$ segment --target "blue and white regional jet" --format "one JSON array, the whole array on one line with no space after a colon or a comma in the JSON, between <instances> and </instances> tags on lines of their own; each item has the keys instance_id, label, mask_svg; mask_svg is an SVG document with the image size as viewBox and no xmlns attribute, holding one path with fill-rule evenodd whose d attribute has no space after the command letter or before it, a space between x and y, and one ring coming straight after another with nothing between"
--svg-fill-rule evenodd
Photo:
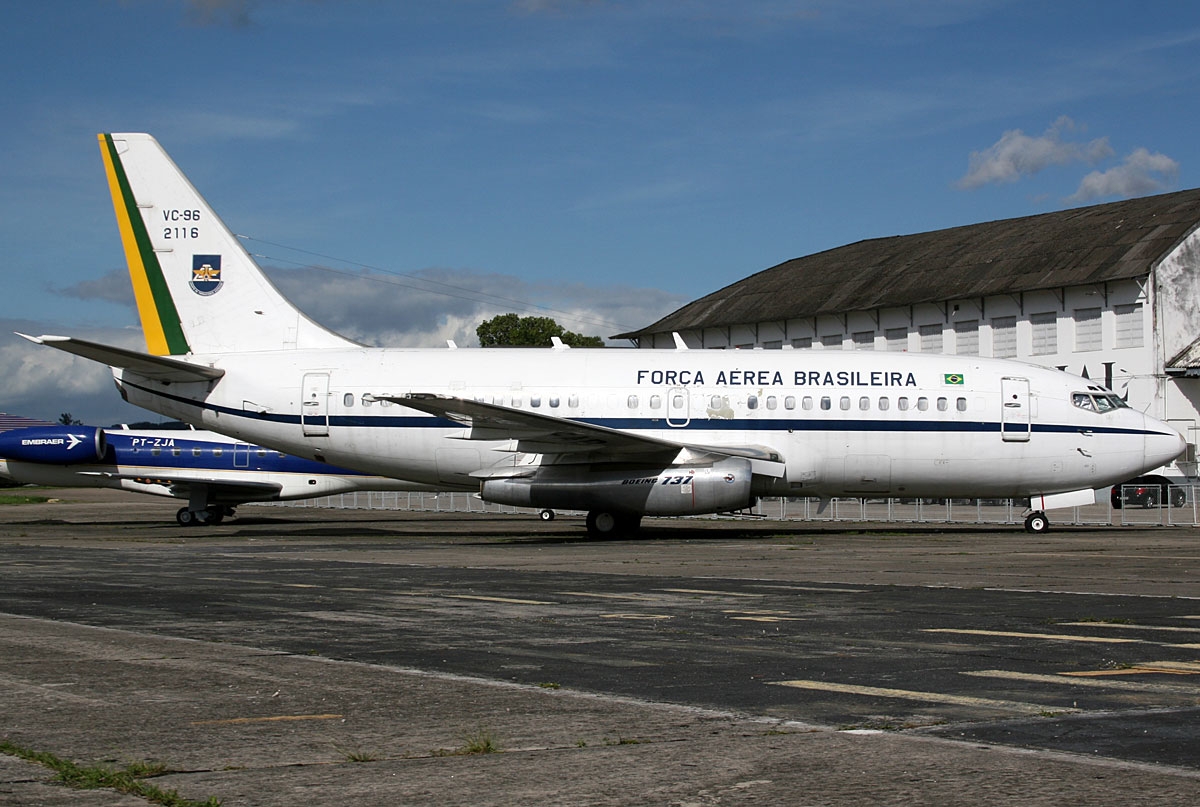
<instances>
[{"instance_id":1,"label":"blue and white regional jet","mask_svg":"<svg viewBox=\"0 0 1200 807\"><path fill-rule=\"evenodd\" d=\"M431 490L428 486L351 471L269 450L206 431L105 429L85 426L45 425L0 431L0 476L19 483L69 487L102 487L187 500L188 504L177 511L176 518L181 525L218 524L240 503L293 500L365 490Z\"/></svg>"},{"instance_id":2,"label":"blue and white regional jet","mask_svg":"<svg viewBox=\"0 0 1200 807\"><path fill-rule=\"evenodd\" d=\"M1127 407L1112 393L1083 378L1020 363L981 357L808 350L757 351L509 349L435 350L363 347L316 324L282 296L156 141L147 134L103 134L98 137L149 351L142 353L58 335L27 339L108 364L125 400L159 413L294 455L450 490L475 490L485 501L539 508L586 510L591 535L633 532L644 515L699 514L747 509L760 496L1031 497L1030 531L1047 529L1045 510L1094 501L1093 490L1126 480L1173 459L1184 449L1183 437L1166 424Z\"/></svg>"}]
</instances>

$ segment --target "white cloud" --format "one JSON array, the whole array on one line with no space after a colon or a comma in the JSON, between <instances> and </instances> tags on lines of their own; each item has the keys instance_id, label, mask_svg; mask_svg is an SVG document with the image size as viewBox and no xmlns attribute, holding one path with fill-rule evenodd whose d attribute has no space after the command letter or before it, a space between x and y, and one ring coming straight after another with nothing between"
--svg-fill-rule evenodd
<instances>
[{"instance_id":1,"label":"white cloud","mask_svg":"<svg viewBox=\"0 0 1200 807\"><path fill-rule=\"evenodd\" d=\"M1022 177L1037 173L1051 166L1082 162L1093 164L1114 155L1106 137L1084 143L1064 140L1062 135L1077 128L1072 120L1065 116L1060 118L1039 137L1031 137L1018 129L1006 131L996 143L984 150L970 153L968 173L958 181L959 188L970 189L993 183L1014 182Z\"/></svg>"},{"instance_id":2,"label":"white cloud","mask_svg":"<svg viewBox=\"0 0 1200 807\"><path fill-rule=\"evenodd\" d=\"M1084 202L1107 197L1132 198L1162 192L1169 189L1178 177L1180 164L1162 153L1152 153L1144 148L1138 148L1124 159L1123 164L1104 171L1093 171L1083 178L1076 193L1066 200L1072 202Z\"/></svg>"}]
</instances>

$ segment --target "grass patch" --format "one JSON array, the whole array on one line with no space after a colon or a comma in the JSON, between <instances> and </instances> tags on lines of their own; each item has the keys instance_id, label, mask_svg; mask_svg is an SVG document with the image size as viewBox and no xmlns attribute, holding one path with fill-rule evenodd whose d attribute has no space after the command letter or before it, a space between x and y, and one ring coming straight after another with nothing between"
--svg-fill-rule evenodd
<instances>
[{"instance_id":1,"label":"grass patch","mask_svg":"<svg viewBox=\"0 0 1200 807\"><path fill-rule=\"evenodd\" d=\"M434 756L463 756L483 754L499 753L501 749L498 741L494 734L488 729L481 728L464 735L464 744L458 748L453 750L439 749L432 752Z\"/></svg>"},{"instance_id":2,"label":"grass patch","mask_svg":"<svg viewBox=\"0 0 1200 807\"><path fill-rule=\"evenodd\" d=\"M201 802L182 798L175 790L165 791L142 780L169 773L166 766L160 763L138 762L132 763L119 770L103 766L81 766L50 753L30 750L3 739L0 743L0 752L42 765L55 771L54 781L76 789L109 789L143 798L152 803L172 807L220 807L221 801L213 797Z\"/></svg>"},{"instance_id":3,"label":"grass patch","mask_svg":"<svg viewBox=\"0 0 1200 807\"><path fill-rule=\"evenodd\" d=\"M49 502L51 497L45 496L25 494L6 493L0 495L0 505L12 505L39 504Z\"/></svg>"}]
</instances>

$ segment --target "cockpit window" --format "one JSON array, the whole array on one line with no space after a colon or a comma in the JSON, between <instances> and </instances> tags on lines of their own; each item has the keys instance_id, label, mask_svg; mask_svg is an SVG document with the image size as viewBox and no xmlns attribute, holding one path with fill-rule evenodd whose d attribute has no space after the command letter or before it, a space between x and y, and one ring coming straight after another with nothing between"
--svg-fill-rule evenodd
<instances>
[{"instance_id":1,"label":"cockpit window","mask_svg":"<svg viewBox=\"0 0 1200 807\"><path fill-rule=\"evenodd\" d=\"M1072 403L1077 407L1090 411L1094 411L1102 413L1121 408L1127 408L1128 404L1114 393L1102 393L1098 392L1088 393L1077 392L1072 394Z\"/></svg>"}]
</instances>

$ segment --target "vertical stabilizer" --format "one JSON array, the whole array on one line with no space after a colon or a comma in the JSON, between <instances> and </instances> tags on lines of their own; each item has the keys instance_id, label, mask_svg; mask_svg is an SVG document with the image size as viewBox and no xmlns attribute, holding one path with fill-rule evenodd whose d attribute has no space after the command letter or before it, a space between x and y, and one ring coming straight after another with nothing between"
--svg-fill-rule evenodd
<instances>
[{"instance_id":1,"label":"vertical stabilizer","mask_svg":"<svg viewBox=\"0 0 1200 807\"><path fill-rule=\"evenodd\" d=\"M148 351L156 355L207 354L302 348L346 347L355 344L313 322L283 297L152 136L145 134L102 134L98 137Z\"/></svg>"}]
</instances>

